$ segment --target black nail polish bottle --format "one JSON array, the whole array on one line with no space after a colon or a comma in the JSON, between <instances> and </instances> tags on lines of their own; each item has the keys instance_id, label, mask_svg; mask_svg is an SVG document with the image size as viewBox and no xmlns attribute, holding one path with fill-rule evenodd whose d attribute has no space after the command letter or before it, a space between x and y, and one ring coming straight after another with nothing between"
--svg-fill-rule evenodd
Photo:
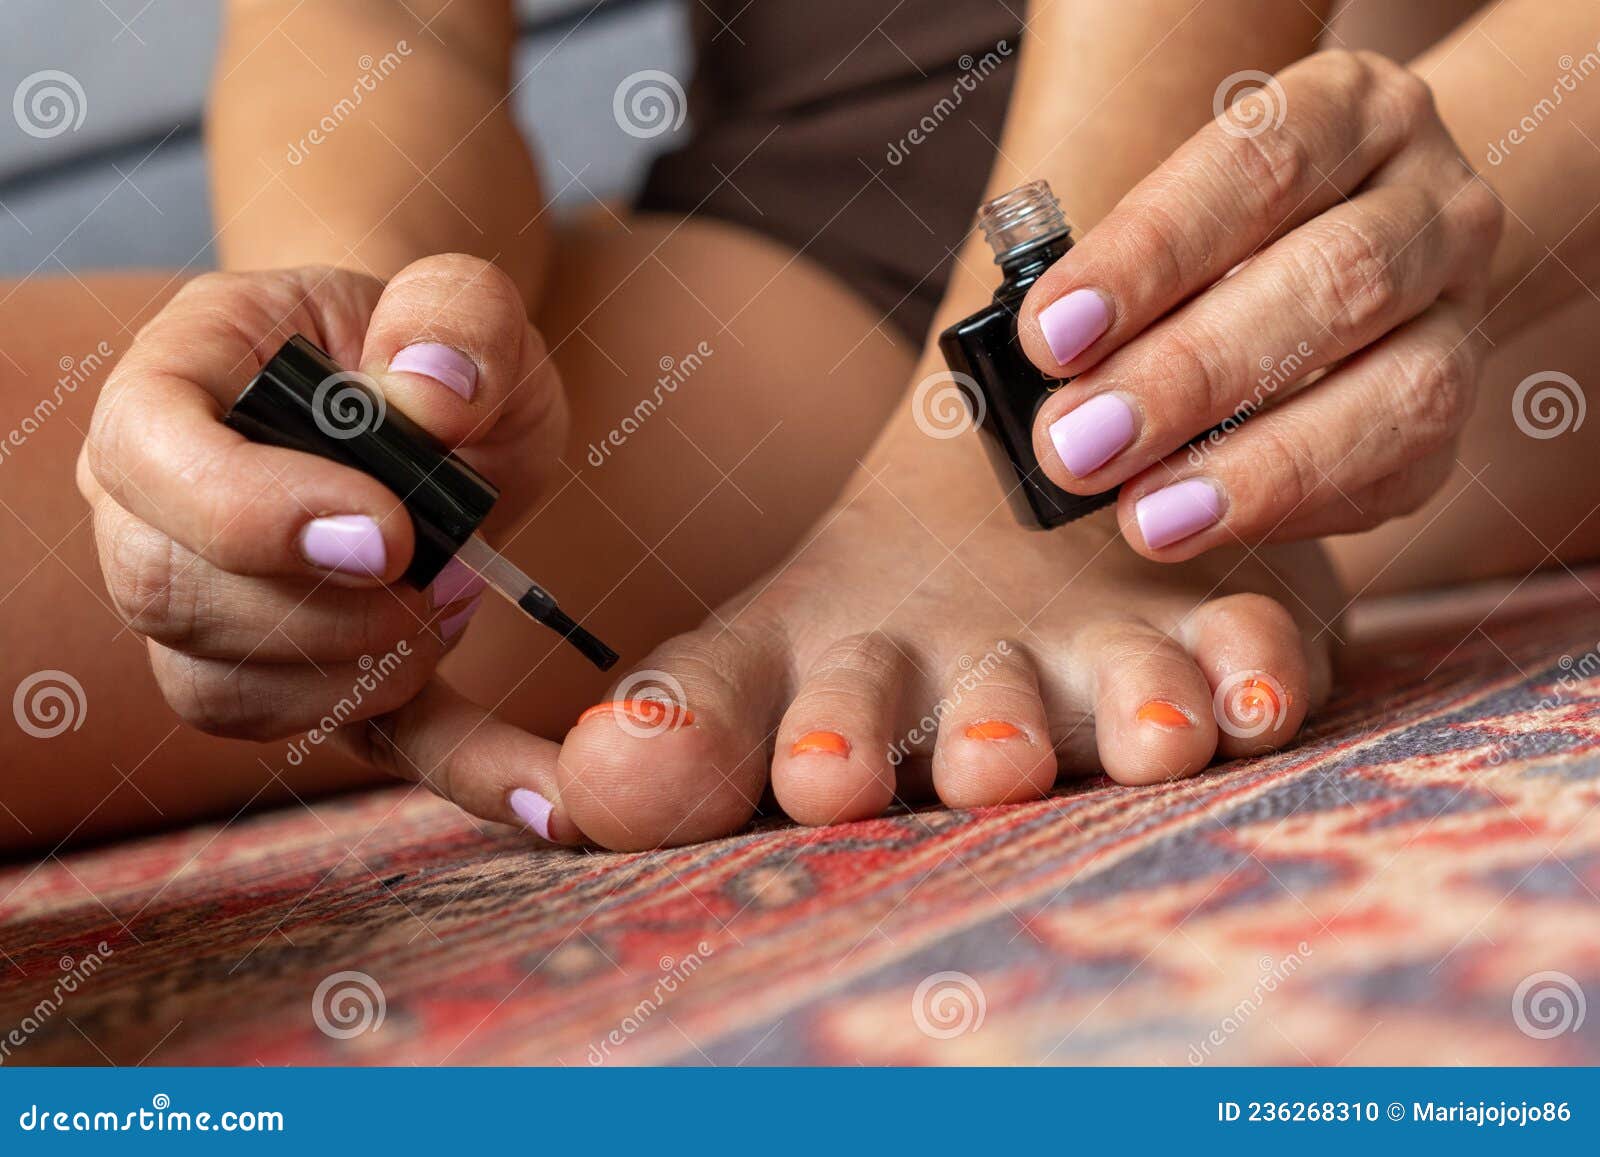
<instances>
[{"instance_id":1,"label":"black nail polish bottle","mask_svg":"<svg viewBox=\"0 0 1600 1157\"><path fill-rule=\"evenodd\" d=\"M1073 495L1057 486L1043 474L1033 449L1032 426L1039 407L1061 381L1044 376L1027 359L1018 342L1016 311L1033 282L1071 248L1070 229L1047 182L1035 181L993 199L980 207L978 220L1004 276L989 306L944 330L938 341L947 363L968 396L983 441L1020 523L1051 529L1115 502L1116 490L1088 496Z\"/></svg>"}]
</instances>

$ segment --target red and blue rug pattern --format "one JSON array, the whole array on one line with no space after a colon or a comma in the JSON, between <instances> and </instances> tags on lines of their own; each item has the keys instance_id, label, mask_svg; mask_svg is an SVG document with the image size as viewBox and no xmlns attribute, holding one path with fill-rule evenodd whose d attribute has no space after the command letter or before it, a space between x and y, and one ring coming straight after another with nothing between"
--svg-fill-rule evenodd
<instances>
[{"instance_id":1,"label":"red and blue rug pattern","mask_svg":"<svg viewBox=\"0 0 1600 1157\"><path fill-rule=\"evenodd\" d=\"M818 831L771 823L711 844L635 856L552 850L506 830L484 831L426 793L401 787L84 852L0 871L0 1034L5 1063L762 1064L786 1063L1521 1064L1600 1062L1600 890L1600 602L1586 591L1556 605L1359 653L1335 699L1292 750L1171 784L1129 789L1098 779L1065 786L1044 802L969 812L922 810Z\"/></svg>"}]
</instances>

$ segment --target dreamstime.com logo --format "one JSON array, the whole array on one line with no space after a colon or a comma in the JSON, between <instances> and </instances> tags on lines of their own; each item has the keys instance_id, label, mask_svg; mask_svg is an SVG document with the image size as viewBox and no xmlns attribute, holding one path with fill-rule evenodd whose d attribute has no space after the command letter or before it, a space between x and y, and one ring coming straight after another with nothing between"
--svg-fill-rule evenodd
<instances>
[{"instance_id":1,"label":"dreamstime.com logo","mask_svg":"<svg viewBox=\"0 0 1600 1157\"><path fill-rule=\"evenodd\" d=\"M1229 676L1220 683L1214 695L1213 704L1214 717L1219 729L1236 738L1254 738L1282 728L1286 722L1290 705L1290 696L1279 682L1266 673L1243 671Z\"/></svg>"},{"instance_id":2,"label":"dreamstime.com logo","mask_svg":"<svg viewBox=\"0 0 1600 1157\"><path fill-rule=\"evenodd\" d=\"M1559 971L1541 971L1529 975L1518 984L1511 999L1512 1018L1518 1029L1530 1038L1541 1040L1579 1031L1586 1019L1586 997L1576 978Z\"/></svg>"},{"instance_id":3,"label":"dreamstime.com logo","mask_svg":"<svg viewBox=\"0 0 1600 1157\"><path fill-rule=\"evenodd\" d=\"M680 129L687 115L687 98L681 83L669 73L656 69L645 69L630 74L618 84L613 97L613 112L616 123L628 135L641 139L649 139Z\"/></svg>"},{"instance_id":4,"label":"dreamstime.com logo","mask_svg":"<svg viewBox=\"0 0 1600 1157\"><path fill-rule=\"evenodd\" d=\"M1583 389L1573 377L1562 372L1551 370L1537 372L1526 377L1516 388L1512 397L1512 412L1515 425L1524 434L1537 440L1549 440L1580 428L1586 416L1586 399Z\"/></svg>"},{"instance_id":5,"label":"dreamstime.com logo","mask_svg":"<svg viewBox=\"0 0 1600 1157\"><path fill-rule=\"evenodd\" d=\"M980 1031L986 1015L986 998L980 983L969 974L959 971L942 971L930 975L918 984L911 1001L912 1020L920 1031L931 1038L943 1040Z\"/></svg>"},{"instance_id":6,"label":"dreamstime.com logo","mask_svg":"<svg viewBox=\"0 0 1600 1157\"><path fill-rule=\"evenodd\" d=\"M602 1065L609 1059L613 1049L619 1048L644 1027L648 1021L684 983L688 981L714 952L710 944L702 940L696 946L696 950L686 953L680 960L665 954L658 961L659 974L653 987L616 1026L597 1042L590 1045L587 1060L592 1067Z\"/></svg>"},{"instance_id":7,"label":"dreamstime.com logo","mask_svg":"<svg viewBox=\"0 0 1600 1157\"><path fill-rule=\"evenodd\" d=\"M652 669L645 669L631 673L621 681L612 697L610 710L619 729L637 738L648 738L674 729L693 718L686 701L686 693L680 681L668 672Z\"/></svg>"},{"instance_id":8,"label":"dreamstime.com logo","mask_svg":"<svg viewBox=\"0 0 1600 1157\"><path fill-rule=\"evenodd\" d=\"M386 415L386 401L375 380L369 376L356 371L341 371L324 378L315 389L311 403L313 420L319 430L328 437L340 441L352 439L379 428Z\"/></svg>"},{"instance_id":9,"label":"dreamstime.com logo","mask_svg":"<svg viewBox=\"0 0 1600 1157\"><path fill-rule=\"evenodd\" d=\"M76 132L83 124L87 114L87 96L80 82L68 72L46 68L23 78L14 91L13 112L15 121L25 134L38 139L49 139L67 132Z\"/></svg>"},{"instance_id":10,"label":"dreamstime.com logo","mask_svg":"<svg viewBox=\"0 0 1600 1157\"><path fill-rule=\"evenodd\" d=\"M1286 94L1277 80L1267 73L1257 70L1242 70L1225 77L1215 91L1213 105L1214 116L1225 133L1240 138L1251 138L1278 127L1283 123L1287 110Z\"/></svg>"},{"instance_id":11,"label":"dreamstime.com logo","mask_svg":"<svg viewBox=\"0 0 1600 1157\"><path fill-rule=\"evenodd\" d=\"M106 942L101 940L95 948L76 958L70 955L63 955L58 962L59 974L51 990L42 996L0 1040L0 1065L8 1060L13 1050L20 1048L52 1018L64 1005L69 997L76 993L104 964L115 950Z\"/></svg>"},{"instance_id":12,"label":"dreamstime.com logo","mask_svg":"<svg viewBox=\"0 0 1600 1157\"><path fill-rule=\"evenodd\" d=\"M974 378L963 373L947 370L930 375L917 384L913 392L911 402L914 421L921 431L931 437L944 440L957 437L982 424L986 411L986 402Z\"/></svg>"},{"instance_id":13,"label":"dreamstime.com logo","mask_svg":"<svg viewBox=\"0 0 1600 1157\"><path fill-rule=\"evenodd\" d=\"M70 730L77 731L82 727L87 711L86 695L80 682L68 672L52 669L34 672L19 683L13 695L13 712L16 723L26 734L39 739L51 739Z\"/></svg>"},{"instance_id":14,"label":"dreamstime.com logo","mask_svg":"<svg viewBox=\"0 0 1600 1157\"><path fill-rule=\"evenodd\" d=\"M386 1017L386 997L378 981L364 972L346 970L327 975L317 986L311 999L312 1018L318 1029L330 1038L345 1040L380 1030Z\"/></svg>"}]
</instances>

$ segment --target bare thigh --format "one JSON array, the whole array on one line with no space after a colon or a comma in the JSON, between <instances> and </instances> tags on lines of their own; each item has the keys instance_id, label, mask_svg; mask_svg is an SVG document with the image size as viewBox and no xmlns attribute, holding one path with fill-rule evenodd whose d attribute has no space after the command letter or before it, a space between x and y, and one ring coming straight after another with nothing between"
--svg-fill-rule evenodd
<instances>
[{"instance_id":1,"label":"bare thigh","mask_svg":"<svg viewBox=\"0 0 1600 1157\"><path fill-rule=\"evenodd\" d=\"M903 389L913 355L852 292L786 249L712 222L634 221L573 225L561 238L548 306L541 318L574 402L574 442L557 488L507 543L507 550L629 658L684 629L778 561L841 488ZM9 697L27 685L14 722L0 729L0 850L39 849L234 812L369 781L372 774L319 750L308 762L290 764L287 742L256 744L206 737L182 727L155 690L142 641L124 628L105 597L88 512L72 481L75 461L101 382L142 322L174 292L180 279L164 274L103 275L0 284L0 440L0 517L6 524L0 562L0 692ZM548 634L501 606L488 606L446 667L446 677L518 723L557 738L604 690L605 678L550 646Z\"/></svg>"}]
</instances>

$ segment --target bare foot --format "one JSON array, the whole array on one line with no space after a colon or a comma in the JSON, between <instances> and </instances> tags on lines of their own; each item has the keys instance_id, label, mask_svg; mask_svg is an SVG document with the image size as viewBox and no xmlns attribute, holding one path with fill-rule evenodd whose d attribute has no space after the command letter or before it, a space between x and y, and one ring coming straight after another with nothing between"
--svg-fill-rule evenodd
<instances>
[{"instance_id":1,"label":"bare foot","mask_svg":"<svg viewBox=\"0 0 1600 1157\"><path fill-rule=\"evenodd\" d=\"M1151 563L1128 550L1107 515L1046 533L1020 529L1002 512L979 516L935 502L911 506L866 472L845 500L777 571L690 633L665 642L617 686L614 701L588 710L565 739L559 762L560 807L591 840L616 850L688 843L734 832L752 816L768 785L786 814L807 825L859 820L880 814L895 798L898 769L931 767L932 789L950 807L972 807L1033 799L1048 793L1060 772L1104 771L1122 783L1139 784L1187 776L1213 761L1280 748L1329 686L1326 630L1337 591L1320 549L1309 546L1242 552L1217 551L1180 565Z\"/></svg>"}]
</instances>

